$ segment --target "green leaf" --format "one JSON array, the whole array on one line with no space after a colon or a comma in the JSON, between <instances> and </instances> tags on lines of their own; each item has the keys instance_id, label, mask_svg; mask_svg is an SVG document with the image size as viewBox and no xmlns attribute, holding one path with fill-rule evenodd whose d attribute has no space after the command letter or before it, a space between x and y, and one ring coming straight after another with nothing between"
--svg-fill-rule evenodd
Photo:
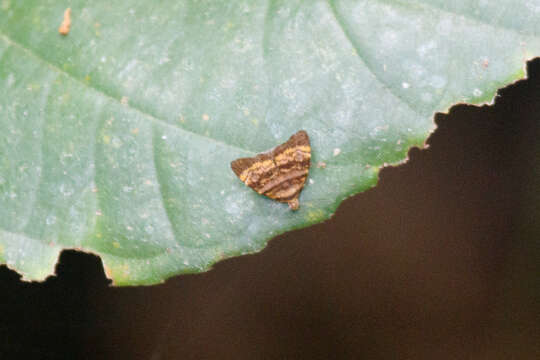
<instances>
[{"instance_id":1,"label":"green leaf","mask_svg":"<svg viewBox=\"0 0 540 360\"><path fill-rule=\"evenodd\" d=\"M100 255L108 276L118 285L153 284L176 274L203 271L220 259L261 250L273 235L328 219L343 199L375 185L380 167L403 161L410 146L421 146L434 127L432 115L459 101L479 103L490 100L498 88L523 76L524 60L540 53L539 1L427 1L314 1L202 0L164 1L0 0L0 260L30 280L40 280L53 273L59 252L68 247ZM326 168L313 166L297 212L255 193L236 178L228 164L237 157L249 156L277 145L302 128L311 136L313 165L324 161ZM66 6L73 10L70 35L60 36L58 30Z\"/></svg>"}]
</instances>

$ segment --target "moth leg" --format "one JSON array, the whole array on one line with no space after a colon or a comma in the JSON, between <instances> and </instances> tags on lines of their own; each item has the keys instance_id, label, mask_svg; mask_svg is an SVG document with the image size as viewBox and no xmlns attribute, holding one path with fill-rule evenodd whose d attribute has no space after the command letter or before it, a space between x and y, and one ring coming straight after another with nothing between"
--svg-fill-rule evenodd
<instances>
[{"instance_id":1,"label":"moth leg","mask_svg":"<svg viewBox=\"0 0 540 360\"><path fill-rule=\"evenodd\" d=\"M299 206L299 203L298 198L295 198L288 201L289 208L292 210L298 210Z\"/></svg>"}]
</instances>

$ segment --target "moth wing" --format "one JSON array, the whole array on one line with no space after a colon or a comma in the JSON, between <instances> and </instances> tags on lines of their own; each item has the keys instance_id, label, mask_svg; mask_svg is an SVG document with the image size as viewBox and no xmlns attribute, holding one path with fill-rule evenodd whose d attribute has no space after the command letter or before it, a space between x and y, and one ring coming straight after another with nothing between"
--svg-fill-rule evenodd
<instances>
[{"instance_id":1,"label":"moth wing","mask_svg":"<svg viewBox=\"0 0 540 360\"><path fill-rule=\"evenodd\" d=\"M267 152L259 154L251 158L241 158L231 162L231 167L234 173L247 185L259 193L279 202L287 202L292 209L296 210L298 207L298 198L307 178L310 166L311 151L309 137L305 131L301 130L293 135L284 143Z\"/></svg>"}]
</instances>

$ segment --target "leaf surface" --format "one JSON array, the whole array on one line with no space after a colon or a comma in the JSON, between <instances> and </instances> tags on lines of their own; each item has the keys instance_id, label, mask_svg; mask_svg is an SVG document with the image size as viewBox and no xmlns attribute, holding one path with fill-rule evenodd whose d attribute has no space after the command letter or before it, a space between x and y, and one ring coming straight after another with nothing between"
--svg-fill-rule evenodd
<instances>
[{"instance_id":1,"label":"leaf surface","mask_svg":"<svg viewBox=\"0 0 540 360\"><path fill-rule=\"evenodd\" d=\"M524 76L524 60L540 53L540 1L351 1L258 1L194 1L25 1L1 0L0 11L0 261L21 273L26 280L41 280L53 273L60 250L71 247L100 255L107 274L118 285L154 284L179 273L205 271L219 259L259 251L274 235L328 219L343 199L375 185L380 167L403 161L410 146L421 146L434 127L432 116L457 102L480 103L491 100L497 88ZM232 160L262 152L282 142L298 130L306 129L312 142L312 167L297 212L255 193L236 178L229 165ZM72 27L67 37L57 34L66 6L72 8Z\"/></svg>"}]
</instances>

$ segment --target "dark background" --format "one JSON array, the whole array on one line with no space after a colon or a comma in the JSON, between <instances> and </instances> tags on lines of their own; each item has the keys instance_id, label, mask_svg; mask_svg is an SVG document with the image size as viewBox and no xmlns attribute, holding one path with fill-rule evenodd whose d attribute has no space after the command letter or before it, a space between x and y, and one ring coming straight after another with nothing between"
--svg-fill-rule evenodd
<instances>
[{"instance_id":1,"label":"dark background","mask_svg":"<svg viewBox=\"0 0 540 360\"><path fill-rule=\"evenodd\" d=\"M529 80L519 82L500 91L494 106L454 106L447 115L436 114L437 131L428 139L429 149L411 149L409 163L383 169L377 187L344 201L331 221L277 237L261 253L223 261L208 273L176 277L157 287L110 288L98 257L66 250L62 255L55 276L44 283L23 283L16 273L0 266L0 359L24 358L152 359L319 359L342 358L369 359L540 359L540 59L529 64Z\"/></svg>"}]
</instances>

